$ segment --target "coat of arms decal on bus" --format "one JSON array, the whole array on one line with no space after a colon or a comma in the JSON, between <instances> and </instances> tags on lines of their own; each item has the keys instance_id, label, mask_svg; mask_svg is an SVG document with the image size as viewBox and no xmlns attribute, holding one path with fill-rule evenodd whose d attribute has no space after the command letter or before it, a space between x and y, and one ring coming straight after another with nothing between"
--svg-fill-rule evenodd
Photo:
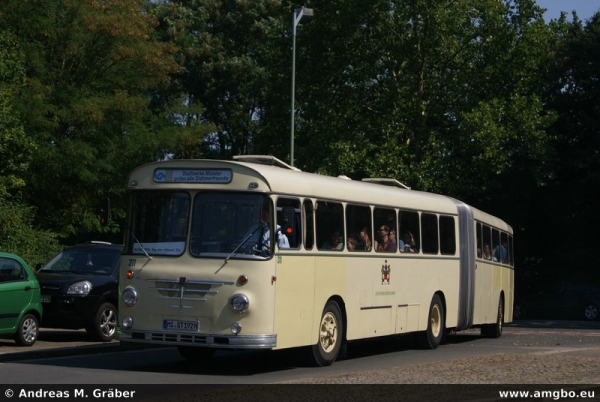
<instances>
[{"instance_id":1,"label":"coat of arms decal on bus","mask_svg":"<svg viewBox=\"0 0 600 402\"><path fill-rule=\"evenodd\" d=\"M387 260L385 260L385 262L382 266L381 273L382 271L382 285L389 285L390 277L390 273L391 269L389 263L388 265Z\"/></svg>"}]
</instances>

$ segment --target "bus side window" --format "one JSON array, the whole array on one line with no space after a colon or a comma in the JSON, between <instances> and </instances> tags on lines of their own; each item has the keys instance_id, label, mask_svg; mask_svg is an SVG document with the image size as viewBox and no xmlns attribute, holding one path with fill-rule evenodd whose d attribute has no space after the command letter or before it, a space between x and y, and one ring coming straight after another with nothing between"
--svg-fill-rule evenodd
<instances>
[{"instance_id":1,"label":"bus side window","mask_svg":"<svg viewBox=\"0 0 600 402\"><path fill-rule=\"evenodd\" d=\"M440 250L441 254L446 255L456 255L456 244L455 225L455 221L454 217L450 216L439 216L440 240Z\"/></svg>"},{"instance_id":2,"label":"bus side window","mask_svg":"<svg viewBox=\"0 0 600 402\"><path fill-rule=\"evenodd\" d=\"M438 236L438 230L437 215L426 213L422 213L421 216L421 224L423 240L422 241L422 247L423 253L432 254L438 254L439 247Z\"/></svg>"},{"instance_id":3,"label":"bus side window","mask_svg":"<svg viewBox=\"0 0 600 402\"><path fill-rule=\"evenodd\" d=\"M476 222L476 242L477 258L483 258L483 253L482 255L483 250L482 243L482 226L480 222Z\"/></svg>"},{"instance_id":4,"label":"bus side window","mask_svg":"<svg viewBox=\"0 0 600 402\"><path fill-rule=\"evenodd\" d=\"M305 226L304 239L304 246L306 250L311 250L314 245L314 211L312 201L309 199L305 199L303 203L303 209Z\"/></svg>"},{"instance_id":5,"label":"bus side window","mask_svg":"<svg viewBox=\"0 0 600 402\"><path fill-rule=\"evenodd\" d=\"M371 208L366 206L349 205L346 206L346 236L347 242L346 246L349 251L369 251L372 249L371 216Z\"/></svg>"},{"instance_id":6,"label":"bus side window","mask_svg":"<svg viewBox=\"0 0 600 402\"><path fill-rule=\"evenodd\" d=\"M405 211L400 211L400 224L398 236L401 236L404 243L404 248L403 252L419 253L420 247L420 232L419 215L417 212Z\"/></svg>"},{"instance_id":7,"label":"bus side window","mask_svg":"<svg viewBox=\"0 0 600 402\"><path fill-rule=\"evenodd\" d=\"M276 222L278 231L277 236L284 236L287 238L290 248L298 249L300 247L302 235L302 231L300 207L300 199L285 198L281 197L277 201L277 222Z\"/></svg>"},{"instance_id":8,"label":"bus side window","mask_svg":"<svg viewBox=\"0 0 600 402\"><path fill-rule=\"evenodd\" d=\"M344 239L344 224L343 207L341 203L335 202L318 201L316 205L316 222L317 244L317 249L336 250L340 250L344 249L345 240Z\"/></svg>"}]
</instances>

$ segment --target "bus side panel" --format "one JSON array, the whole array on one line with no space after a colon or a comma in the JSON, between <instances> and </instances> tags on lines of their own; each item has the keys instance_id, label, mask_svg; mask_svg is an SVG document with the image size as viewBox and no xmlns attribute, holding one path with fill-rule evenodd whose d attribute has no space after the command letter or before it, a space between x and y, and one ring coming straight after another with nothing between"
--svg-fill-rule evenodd
<instances>
[{"instance_id":1,"label":"bus side panel","mask_svg":"<svg viewBox=\"0 0 600 402\"><path fill-rule=\"evenodd\" d=\"M313 326L315 306L315 256L297 256L281 254L275 257L278 262L276 266L275 297L275 308L274 331L277 335L277 349L293 347L311 344L313 335Z\"/></svg>"},{"instance_id":2,"label":"bus side panel","mask_svg":"<svg viewBox=\"0 0 600 402\"><path fill-rule=\"evenodd\" d=\"M318 331L324 307L329 299L333 296L340 296L345 304L347 299L346 288L347 279L346 268L347 259L337 255L331 257L323 256L319 256L315 258L315 274L314 278L315 287L315 291L313 315L313 321L311 331L311 340L310 344L316 344L318 340Z\"/></svg>"},{"instance_id":3,"label":"bus side panel","mask_svg":"<svg viewBox=\"0 0 600 402\"><path fill-rule=\"evenodd\" d=\"M488 323L495 322L495 316L490 322L490 315L493 310L494 314L495 314L497 306L497 292L492 292L493 284L494 268L492 264L481 261L479 261L477 266L476 295L478 302L474 307L475 309L474 317L475 317L473 324L478 325ZM495 299L493 303L491 299Z\"/></svg>"},{"instance_id":4,"label":"bus side panel","mask_svg":"<svg viewBox=\"0 0 600 402\"><path fill-rule=\"evenodd\" d=\"M396 295L396 299L395 308L397 309L396 316L396 333L405 333L418 330L420 313L424 307L421 303L421 293L420 288L422 272L422 260L404 256L393 260L393 264L390 275L390 285L395 289Z\"/></svg>"}]
</instances>

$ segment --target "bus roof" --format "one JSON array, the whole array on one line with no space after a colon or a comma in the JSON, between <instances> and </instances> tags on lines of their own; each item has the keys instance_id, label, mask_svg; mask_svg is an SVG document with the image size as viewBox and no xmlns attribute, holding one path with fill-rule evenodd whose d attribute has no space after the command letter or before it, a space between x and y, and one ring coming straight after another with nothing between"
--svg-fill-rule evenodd
<instances>
[{"instance_id":1,"label":"bus roof","mask_svg":"<svg viewBox=\"0 0 600 402\"><path fill-rule=\"evenodd\" d=\"M147 183L137 188L148 188L152 183L153 170L160 168L180 168L187 169L224 168L231 169L234 177L242 175L252 176L252 180L261 180L268 188L268 192L284 195L309 197L335 201L336 200L360 204L369 204L430 212L435 212L455 215L457 211L456 201L447 196L421 191L412 190L402 185L395 185L396 181L392 179L386 180L360 181L352 180L345 176L335 177L300 171L272 157L251 156L234 161L199 159L180 159L148 163L133 170L130 174L129 184L135 176ZM474 218L512 233L512 229L502 220L470 206L473 212ZM190 186L201 188L215 188L215 184L187 184L186 188ZM246 190L248 180L235 186L231 190ZM182 188L182 183L170 183L165 187ZM255 191L266 191L262 185Z\"/></svg>"}]
</instances>

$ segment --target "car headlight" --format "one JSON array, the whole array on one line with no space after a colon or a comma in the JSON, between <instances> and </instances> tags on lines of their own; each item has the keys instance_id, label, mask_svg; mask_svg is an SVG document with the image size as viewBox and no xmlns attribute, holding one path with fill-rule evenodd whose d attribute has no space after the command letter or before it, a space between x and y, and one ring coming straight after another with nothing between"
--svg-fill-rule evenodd
<instances>
[{"instance_id":1,"label":"car headlight","mask_svg":"<svg viewBox=\"0 0 600 402\"><path fill-rule=\"evenodd\" d=\"M131 287L127 287L127 288L123 290L122 296L122 300L125 305L129 307L130 307L136 304L138 299L138 295L135 289Z\"/></svg>"},{"instance_id":2,"label":"car headlight","mask_svg":"<svg viewBox=\"0 0 600 402\"><path fill-rule=\"evenodd\" d=\"M247 310L249 305L249 301L247 297L245 295L241 294L235 294L230 298L229 302L230 306L234 312L239 313L241 314Z\"/></svg>"},{"instance_id":3,"label":"car headlight","mask_svg":"<svg viewBox=\"0 0 600 402\"><path fill-rule=\"evenodd\" d=\"M69 286L67 290L67 294L85 295L89 294L92 288L92 284L88 281L82 281L73 284Z\"/></svg>"}]
</instances>

